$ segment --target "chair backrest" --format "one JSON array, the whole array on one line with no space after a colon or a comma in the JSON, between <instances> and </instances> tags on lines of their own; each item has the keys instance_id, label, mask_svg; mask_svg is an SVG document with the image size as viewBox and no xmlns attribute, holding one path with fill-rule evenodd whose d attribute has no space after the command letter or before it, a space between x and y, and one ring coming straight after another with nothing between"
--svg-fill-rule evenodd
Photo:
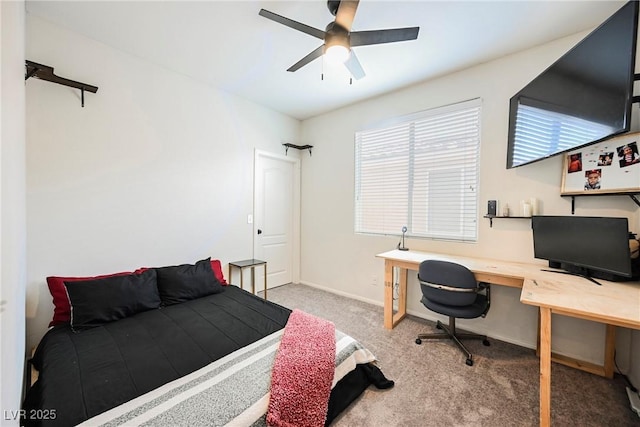
<instances>
[{"instance_id":1,"label":"chair backrest","mask_svg":"<svg viewBox=\"0 0 640 427\"><path fill-rule=\"evenodd\" d=\"M418 277L419 281L456 288L473 289L478 287L477 281L473 273L467 268L459 264L446 261L434 260L427 260L420 263ZM421 283L421 287L424 297L440 304L455 306L465 306L472 305L475 301L478 295L474 292L455 292L442 289L438 289L425 285Z\"/></svg>"}]
</instances>

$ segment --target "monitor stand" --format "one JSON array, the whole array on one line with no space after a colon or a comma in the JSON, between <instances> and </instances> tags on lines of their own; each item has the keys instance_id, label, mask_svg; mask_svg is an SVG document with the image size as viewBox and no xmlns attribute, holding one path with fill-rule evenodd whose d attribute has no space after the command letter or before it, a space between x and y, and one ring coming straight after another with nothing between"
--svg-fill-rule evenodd
<instances>
[{"instance_id":1,"label":"monitor stand","mask_svg":"<svg viewBox=\"0 0 640 427\"><path fill-rule=\"evenodd\" d=\"M563 263L555 261L549 261L549 267L553 269L559 269L557 270L545 270L565 274L569 274L583 277L599 285L602 285L594 279L598 278L604 280L617 282L626 281L636 281L640 280L640 258L632 259L632 276L628 277L586 268L567 263Z\"/></svg>"},{"instance_id":2,"label":"monitor stand","mask_svg":"<svg viewBox=\"0 0 640 427\"><path fill-rule=\"evenodd\" d=\"M557 273L571 275L582 277L596 284L596 285L603 285L587 274L577 273L579 272L563 271L546 269L542 269L540 270L550 272Z\"/></svg>"}]
</instances>

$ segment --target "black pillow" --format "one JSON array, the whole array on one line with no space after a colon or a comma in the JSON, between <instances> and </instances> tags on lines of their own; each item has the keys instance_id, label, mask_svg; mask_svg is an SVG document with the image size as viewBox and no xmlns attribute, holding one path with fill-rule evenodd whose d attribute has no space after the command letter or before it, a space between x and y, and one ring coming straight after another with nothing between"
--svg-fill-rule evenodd
<instances>
[{"instance_id":1,"label":"black pillow","mask_svg":"<svg viewBox=\"0 0 640 427\"><path fill-rule=\"evenodd\" d=\"M204 260L198 261L195 265L189 264L156 268L158 288L163 305L170 305L202 297L208 295L218 293L223 291L222 286L215 276L211 268L210 258Z\"/></svg>"},{"instance_id":2,"label":"black pillow","mask_svg":"<svg viewBox=\"0 0 640 427\"><path fill-rule=\"evenodd\" d=\"M161 302L157 286L156 273L152 268L140 274L133 274L92 280L64 282L71 307L71 327L75 330L87 329L127 317L140 312L158 308Z\"/></svg>"}]
</instances>

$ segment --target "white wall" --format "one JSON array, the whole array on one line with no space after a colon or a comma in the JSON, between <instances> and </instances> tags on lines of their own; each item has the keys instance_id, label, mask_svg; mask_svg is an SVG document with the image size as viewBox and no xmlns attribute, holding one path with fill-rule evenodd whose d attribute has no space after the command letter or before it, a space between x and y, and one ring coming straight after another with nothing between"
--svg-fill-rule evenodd
<instances>
[{"instance_id":1,"label":"white wall","mask_svg":"<svg viewBox=\"0 0 640 427\"><path fill-rule=\"evenodd\" d=\"M302 141L315 146L312 158L303 158L302 198L302 231L301 277L303 282L379 304L383 302L384 286L383 260L375 258L375 254L395 248L399 237L379 237L354 234L354 132L385 119L479 97L482 101L481 166L479 197L479 212L485 214L487 200L496 199L515 208L521 199L538 198L543 214L570 215L571 199L560 198L561 156L506 171L506 156L509 98L575 44L585 34L580 34L511 56L506 57L304 121ZM521 261L534 262L530 219L496 220L490 229L488 220L479 218L479 240L476 244L407 239L407 246L412 249ZM519 290L494 286L492 292L492 309L485 320L460 321L460 326L511 342L531 347L535 347L537 310L519 303ZM590 361L601 362L603 357L604 326L584 321L554 317L553 350ZM629 216L633 231L639 232L637 206L627 197L581 198L576 201L576 215ZM437 318L422 306L420 291L414 275L409 275L408 308L410 313L432 319ZM622 332L619 346L629 348L629 335Z\"/></svg>"},{"instance_id":2,"label":"white wall","mask_svg":"<svg viewBox=\"0 0 640 427\"><path fill-rule=\"evenodd\" d=\"M12 2L0 2L0 38L1 42L0 57L0 231L1 238L0 255L0 406L1 413L0 425L18 425L17 412L21 404L21 399L25 345L25 277L26 267L25 184L25 116L24 73L25 45L25 14L23 0Z\"/></svg>"},{"instance_id":3,"label":"white wall","mask_svg":"<svg viewBox=\"0 0 640 427\"><path fill-rule=\"evenodd\" d=\"M226 262L252 257L253 247L252 225L247 224L247 214L253 213L253 176L254 148L282 154L282 140L299 140L300 122L58 27L39 18L27 15L27 59L54 67L57 75L98 86L98 93L85 93L85 108L81 107L79 90L31 78L26 84L27 114L27 183L28 271L27 312L28 346L36 344L52 317L52 303L44 278L50 275L92 275L133 269L143 266L158 266L192 262L210 256L221 259L226 270Z\"/></svg>"}]
</instances>

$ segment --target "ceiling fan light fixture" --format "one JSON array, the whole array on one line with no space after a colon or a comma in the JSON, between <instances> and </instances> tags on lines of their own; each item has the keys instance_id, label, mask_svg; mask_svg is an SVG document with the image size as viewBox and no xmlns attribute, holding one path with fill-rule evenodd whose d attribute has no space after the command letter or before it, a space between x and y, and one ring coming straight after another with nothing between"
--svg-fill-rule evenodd
<instances>
[{"instance_id":1,"label":"ceiling fan light fixture","mask_svg":"<svg viewBox=\"0 0 640 427\"><path fill-rule=\"evenodd\" d=\"M352 26L358 5L360 0L328 0L327 5L331 14L335 16L335 20L330 22L326 27L324 31L279 15L264 9L260 9L259 15L276 22L324 41L325 42L286 70L293 73L321 56L329 63L343 64L350 73L353 78L360 79L366 76L355 52L350 47L355 46L363 46L414 40L418 37L419 27L397 28L379 30L359 31L352 31Z\"/></svg>"},{"instance_id":2,"label":"ceiling fan light fixture","mask_svg":"<svg viewBox=\"0 0 640 427\"><path fill-rule=\"evenodd\" d=\"M349 32L344 27L334 22L332 22L327 25L324 39L324 50L325 58L330 62L344 64L349 59L350 53L350 41Z\"/></svg>"},{"instance_id":3,"label":"ceiling fan light fixture","mask_svg":"<svg viewBox=\"0 0 640 427\"><path fill-rule=\"evenodd\" d=\"M326 48L325 55L326 59L330 62L335 63L345 63L349 59L350 53L350 49L342 45L338 44L335 44Z\"/></svg>"}]
</instances>

